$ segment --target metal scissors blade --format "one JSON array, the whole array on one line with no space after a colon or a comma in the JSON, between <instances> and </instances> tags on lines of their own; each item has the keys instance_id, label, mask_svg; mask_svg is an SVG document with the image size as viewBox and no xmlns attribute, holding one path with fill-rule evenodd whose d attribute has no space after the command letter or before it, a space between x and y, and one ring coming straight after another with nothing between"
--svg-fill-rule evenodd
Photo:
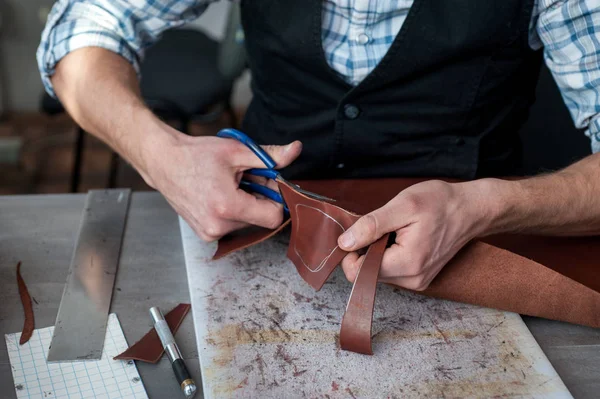
<instances>
[{"instance_id":1,"label":"metal scissors blade","mask_svg":"<svg viewBox=\"0 0 600 399\"><path fill-rule=\"evenodd\" d=\"M322 200L326 201L335 202L335 200L328 197L311 192L303 189L299 186L283 178L280 173L275 170L271 169L250 169L244 173L247 173L254 176L259 176L275 180L279 179L284 182L291 186L297 191L305 195L318 200Z\"/></svg>"},{"instance_id":2,"label":"metal scissors blade","mask_svg":"<svg viewBox=\"0 0 600 399\"><path fill-rule=\"evenodd\" d=\"M330 202L334 202L337 200L322 195L311 192L307 190L302 189L301 187L295 184L290 182L284 178L280 175L277 178L291 186L297 191L309 197L314 199L319 200Z\"/></svg>"}]
</instances>

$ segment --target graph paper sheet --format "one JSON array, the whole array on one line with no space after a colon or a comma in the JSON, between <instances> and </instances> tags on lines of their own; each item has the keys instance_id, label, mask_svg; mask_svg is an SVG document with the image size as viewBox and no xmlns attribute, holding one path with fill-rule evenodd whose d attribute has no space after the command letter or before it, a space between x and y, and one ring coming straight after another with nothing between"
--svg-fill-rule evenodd
<instances>
[{"instance_id":1,"label":"graph paper sheet","mask_svg":"<svg viewBox=\"0 0 600 399\"><path fill-rule=\"evenodd\" d=\"M32 337L26 344L19 346L20 333L6 334L5 338L11 366L15 390L18 398L32 399L37 398L67 399L82 398L127 399L147 399L148 397L134 362L119 361L111 359L128 347L116 314L109 314L108 326L101 360L89 360L78 362L47 363L46 359L54 327L50 327L34 330Z\"/></svg>"}]
</instances>

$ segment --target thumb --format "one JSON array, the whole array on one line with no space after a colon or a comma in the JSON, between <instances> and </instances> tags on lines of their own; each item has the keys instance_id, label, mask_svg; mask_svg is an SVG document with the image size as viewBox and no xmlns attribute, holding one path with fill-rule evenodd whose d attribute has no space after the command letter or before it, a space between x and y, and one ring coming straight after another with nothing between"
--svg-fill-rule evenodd
<instances>
[{"instance_id":1,"label":"thumb","mask_svg":"<svg viewBox=\"0 0 600 399\"><path fill-rule=\"evenodd\" d=\"M300 154L302 150L302 143L299 141L295 141L285 146L269 145L261 146L273 159L277 165L276 168L279 169L287 166L293 162Z\"/></svg>"},{"instance_id":2,"label":"thumb","mask_svg":"<svg viewBox=\"0 0 600 399\"><path fill-rule=\"evenodd\" d=\"M278 169L289 165L299 156L302 150L302 143L299 141L295 141L287 145L282 146L278 145L264 145L260 147L267 152L275 162ZM232 158L235 166L245 169L252 168L264 168L265 164L247 147L243 144L232 140L227 144L236 146L236 150L230 153L236 154Z\"/></svg>"},{"instance_id":3,"label":"thumb","mask_svg":"<svg viewBox=\"0 0 600 399\"><path fill-rule=\"evenodd\" d=\"M357 250L368 246L373 243L385 234L392 230L391 225L391 216L386 206L363 216L359 219L345 232L338 238L338 244L340 248L348 252Z\"/></svg>"}]
</instances>

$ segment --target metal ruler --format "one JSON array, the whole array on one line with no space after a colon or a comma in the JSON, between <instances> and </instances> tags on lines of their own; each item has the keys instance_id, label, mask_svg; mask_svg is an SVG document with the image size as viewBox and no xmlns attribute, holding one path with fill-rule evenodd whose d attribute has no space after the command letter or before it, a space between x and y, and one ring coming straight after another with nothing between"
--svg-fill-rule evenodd
<instances>
[{"instance_id":1,"label":"metal ruler","mask_svg":"<svg viewBox=\"0 0 600 399\"><path fill-rule=\"evenodd\" d=\"M91 190L87 195L81 224L65 287L58 312L53 335L47 358L48 362L100 359L103 350L108 316L129 203L130 189L118 189L116 190Z\"/></svg>"}]
</instances>

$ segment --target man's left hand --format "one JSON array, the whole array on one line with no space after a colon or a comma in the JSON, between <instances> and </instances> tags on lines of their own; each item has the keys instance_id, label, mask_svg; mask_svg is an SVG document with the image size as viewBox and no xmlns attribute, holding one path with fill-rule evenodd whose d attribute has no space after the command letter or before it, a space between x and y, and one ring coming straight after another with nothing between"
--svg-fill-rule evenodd
<instances>
[{"instance_id":1,"label":"man's left hand","mask_svg":"<svg viewBox=\"0 0 600 399\"><path fill-rule=\"evenodd\" d=\"M384 252L380 276L380 281L419 291L426 289L434 278L452 257L469 241L485 232L490 223L491 217L490 209L486 209L484 193L480 191L472 183L459 183L453 184L440 181L426 181L410 187L400 193L384 206L362 217L337 240L342 249L350 252L341 263L347 279L353 282L365 255L360 256L356 251L371 244L385 234L391 232L396 232L395 243Z\"/></svg>"}]
</instances>

